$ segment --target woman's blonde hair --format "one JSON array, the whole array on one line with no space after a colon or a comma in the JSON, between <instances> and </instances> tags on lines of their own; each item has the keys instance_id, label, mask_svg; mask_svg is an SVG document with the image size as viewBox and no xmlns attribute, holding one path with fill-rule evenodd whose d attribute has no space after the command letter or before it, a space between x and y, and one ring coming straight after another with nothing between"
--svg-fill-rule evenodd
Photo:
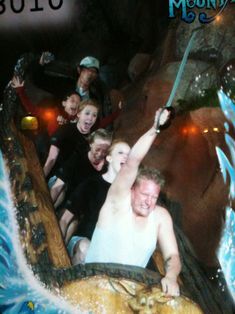
<instances>
[{"instance_id":1,"label":"woman's blonde hair","mask_svg":"<svg viewBox=\"0 0 235 314\"><path fill-rule=\"evenodd\" d=\"M94 106L96 109L97 107L98 113L100 109L100 106L96 100L92 99L88 99L86 100L82 100L79 105L78 108L78 113L80 113L86 106L91 105L89 106Z\"/></svg>"}]
</instances>

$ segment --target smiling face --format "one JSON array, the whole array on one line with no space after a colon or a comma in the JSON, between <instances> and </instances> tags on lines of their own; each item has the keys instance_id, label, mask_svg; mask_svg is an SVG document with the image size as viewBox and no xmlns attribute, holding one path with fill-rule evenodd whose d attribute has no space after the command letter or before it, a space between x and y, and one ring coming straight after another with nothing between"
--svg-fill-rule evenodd
<instances>
[{"instance_id":1,"label":"smiling face","mask_svg":"<svg viewBox=\"0 0 235 314\"><path fill-rule=\"evenodd\" d=\"M76 116L77 114L79 105L81 100L80 96L76 94L71 94L73 95L68 96L66 100L62 102L62 104L66 113L71 116Z\"/></svg>"},{"instance_id":2,"label":"smiling face","mask_svg":"<svg viewBox=\"0 0 235 314\"><path fill-rule=\"evenodd\" d=\"M106 158L109 164L108 168L112 168L113 171L117 174L120 170L122 166L122 165L126 163L130 151L130 147L127 143L123 142L118 142L114 144L113 144L110 150L110 152L108 156Z\"/></svg>"},{"instance_id":3,"label":"smiling face","mask_svg":"<svg viewBox=\"0 0 235 314\"><path fill-rule=\"evenodd\" d=\"M86 105L78 114L78 121L77 126L79 130L82 134L88 134L95 123L97 118L98 113L98 109L95 106L91 105Z\"/></svg>"},{"instance_id":4,"label":"smiling face","mask_svg":"<svg viewBox=\"0 0 235 314\"><path fill-rule=\"evenodd\" d=\"M131 190L131 201L132 209L135 215L138 216L147 217L154 209L156 205L157 199L160 192L160 186L153 181L145 178L142 179L137 182L139 183L134 184L134 185Z\"/></svg>"},{"instance_id":5,"label":"smiling face","mask_svg":"<svg viewBox=\"0 0 235 314\"><path fill-rule=\"evenodd\" d=\"M107 154L109 148L111 144L111 140L103 139L98 137L94 139L94 140L90 145L90 152L91 158L94 163L98 163L103 160L104 160Z\"/></svg>"}]
</instances>

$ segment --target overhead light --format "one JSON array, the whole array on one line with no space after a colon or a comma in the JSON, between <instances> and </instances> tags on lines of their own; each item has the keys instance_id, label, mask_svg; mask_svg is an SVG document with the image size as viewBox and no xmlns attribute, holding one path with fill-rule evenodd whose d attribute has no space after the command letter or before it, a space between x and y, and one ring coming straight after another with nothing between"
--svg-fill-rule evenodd
<instances>
[{"instance_id":1,"label":"overhead light","mask_svg":"<svg viewBox=\"0 0 235 314\"><path fill-rule=\"evenodd\" d=\"M219 14L217 17L216 15L216 19L215 17L216 22L220 22L222 19L222 18Z\"/></svg>"}]
</instances>

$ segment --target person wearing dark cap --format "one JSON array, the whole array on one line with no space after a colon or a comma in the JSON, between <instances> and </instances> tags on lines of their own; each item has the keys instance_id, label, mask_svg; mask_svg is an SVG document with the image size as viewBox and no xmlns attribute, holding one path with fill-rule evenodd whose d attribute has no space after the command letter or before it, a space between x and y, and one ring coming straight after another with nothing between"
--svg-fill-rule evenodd
<instances>
[{"instance_id":1,"label":"person wearing dark cap","mask_svg":"<svg viewBox=\"0 0 235 314\"><path fill-rule=\"evenodd\" d=\"M99 65L99 60L94 57L90 56L86 56L88 57L83 58L77 68L78 74L79 75L77 79L76 86L76 92L80 95L82 99L97 98L96 95L92 95L96 92L92 91L91 84L97 79L99 71L100 63Z\"/></svg>"},{"instance_id":2,"label":"person wearing dark cap","mask_svg":"<svg viewBox=\"0 0 235 314\"><path fill-rule=\"evenodd\" d=\"M109 92L105 85L99 78L100 63L98 59L92 56L87 56L82 59L77 67L78 78L76 84L76 92L81 96L82 100L87 99L94 99L103 105L101 107L100 117L104 118L105 117L112 115L112 111L112 107ZM118 115L120 110L117 108L116 112L113 112L116 116Z\"/></svg>"},{"instance_id":3,"label":"person wearing dark cap","mask_svg":"<svg viewBox=\"0 0 235 314\"><path fill-rule=\"evenodd\" d=\"M30 80L38 87L60 98L62 97L70 91L75 90L81 95L82 99L94 98L100 103L102 103L102 99L99 99L94 91L94 88L91 90L91 85L97 80L99 72L100 67L100 63L98 59L92 56L87 56L82 59L75 67L70 64L56 59L52 53L46 51L42 53L39 57L35 55L35 58L29 66L28 72Z\"/></svg>"}]
</instances>

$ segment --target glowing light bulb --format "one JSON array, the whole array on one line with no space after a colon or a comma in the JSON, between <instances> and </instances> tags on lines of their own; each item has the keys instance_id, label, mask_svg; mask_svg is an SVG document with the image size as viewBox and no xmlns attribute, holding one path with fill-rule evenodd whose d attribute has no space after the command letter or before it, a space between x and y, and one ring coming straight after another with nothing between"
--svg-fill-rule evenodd
<instances>
[{"instance_id":1,"label":"glowing light bulb","mask_svg":"<svg viewBox=\"0 0 235 314\"><path fill-rule=\"evenodd\" d=\"M24 130L37 130L38 128L38 121L36 117L32 116L28 115L30 116L26 116L22 118L21 123L21 129Z\"/></svg>"},{"instance_id":2,"label":"glowing light bulb","mask_svg":"<svg viewBox=\"0 0 235 314\"><path fill-rule=\"evenodd\" d=\"M49 120L53 119L54 115L54 112L51 110L47 110L44 112L44 116L45 120Z\"/></svg>"},{"instance_id":3,"label":"glowing light bulb","mask_svg":"<svg viewBox=\"0 0 235 314\"><path fill-rule=\"evenodd\" d=\"M195 127L191 127L190 130L192 134L195 134L196 132L197 131Z\"/></svg>"}]
</instances>

